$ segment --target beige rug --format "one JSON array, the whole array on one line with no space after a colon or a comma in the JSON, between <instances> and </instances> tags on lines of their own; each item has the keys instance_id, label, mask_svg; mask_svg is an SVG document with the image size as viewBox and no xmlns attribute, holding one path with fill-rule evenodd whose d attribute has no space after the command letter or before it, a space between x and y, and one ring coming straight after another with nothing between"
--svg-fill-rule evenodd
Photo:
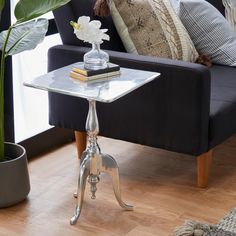
<instances>
[{"instance_id":1,"label":"beige rug","mask_svg":"<svg viewBox=\"0 0 236 236\"><path fill-rule=\"evenodd\" d=\"M187 220L183 225L177 228L173 234L173 236L236 236L236 208L234 208L221 220L216 225L204 223L191 220Z\"/></svg>"}]
</instances>

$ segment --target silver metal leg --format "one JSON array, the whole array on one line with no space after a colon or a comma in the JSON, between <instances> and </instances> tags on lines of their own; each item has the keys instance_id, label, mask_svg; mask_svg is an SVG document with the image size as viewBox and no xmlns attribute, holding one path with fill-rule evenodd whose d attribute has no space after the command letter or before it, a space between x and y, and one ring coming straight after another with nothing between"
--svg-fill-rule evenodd
<instances>
[{"instance_id":1,"label":"silver metal leg","mask_svg":"<svg viewBox=\"0 0 236 236\"><path fill-rule=\"evenodd\" d=\"M133 206L131 205L126 204L122 201L121 196L120 184L119 175L119 169L116 160L111 156L107 154L102 154L102 165L101 172L105 172L109 174L111 176L113 187L114 193L117 200L120 206L126 210L133 210Z\"/></svg>"},{"instance_id":2,"label":"silver metal leg","mask_svg":"<svg viewBox=\"0 0 236 236\"><path fill-rule=\"evenodd\" d=\"M100 148L97 142L97 136L99 132L99 127L97 115L96 110L96 101L89 101L89 110L86 123L86 130L88 134L88 143L86 151L82 155L81 160L79 177L78 182L78 190L73 196L77 198L77 202L74 214L70 222L73 226L77 221L81 213L83 202L86 183L87 177L90 184L90 190L92 194L92 199L96 199L97 184L100 180L99 176L101 172L105 172L111 175L115 195L118 202L121 207L127 210L133 210L133 206L125 204L121 199L121 195L120 186L118 166L114 158L109 155L105 154L101 154Z\"/></svg>"},{"instance_id":3,"label":"silver metal leg","mask_svg":"<svg viewBox=\"0 0 236 236\"><path fill-rule=\"evenodd\" d=\"M80 168L79 178L78 179L77 202L74 214L75 215L71 218L70 223L72 225L74 225L77 221L80 215L82 209L84 197L84 194L86 183L87 178L89 174L89 170L90 160L88 159L83 159L85 160L81 163Z\"/></svg>"},{"instance_id":4,"label":"silver metal leg","mask_svg":"<svg viewBox=\"0 0 236 236\"><path fill-rule=\"evenodd\" d=\"M80 165L82 163L84 159L88 156L88 153L86 149L82 154L80 160Z\"/></svg>"},{"instance_id":5,"label":"silver metal leg","mask_svg":"<svg viewBox=\"0 0 236 236\"><path fill-rule=\"evenodd\" d=\"M82 153L80 160L81 165L82 164L84 159L85 159L88 154L86 150ZM77 198L78 194L77 195L78 187L75 193L74 191L73 197L74 195L74 198Z\"/></svg>"}]
</instances>

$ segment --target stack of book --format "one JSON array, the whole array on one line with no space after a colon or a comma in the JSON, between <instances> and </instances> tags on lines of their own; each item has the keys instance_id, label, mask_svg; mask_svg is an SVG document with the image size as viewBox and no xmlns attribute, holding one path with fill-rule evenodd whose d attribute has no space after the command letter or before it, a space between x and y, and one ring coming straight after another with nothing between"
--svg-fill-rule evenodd
<instances>
[{"instance_id":1,"label":"stack of book","mask_svg":"<svg viewBox=\"0 0 236 236\"><path fill-rule=\"evenodd\" d=\"M113 77L121 75L120 74L120 66L109 62L107 68L95 70L89 70L84 68L84 64L82 62L80 63L75 64L69 74L71 78L76 79L83 81L90 81L100 79L104 79Z\"/></svg>"}]
</instances>

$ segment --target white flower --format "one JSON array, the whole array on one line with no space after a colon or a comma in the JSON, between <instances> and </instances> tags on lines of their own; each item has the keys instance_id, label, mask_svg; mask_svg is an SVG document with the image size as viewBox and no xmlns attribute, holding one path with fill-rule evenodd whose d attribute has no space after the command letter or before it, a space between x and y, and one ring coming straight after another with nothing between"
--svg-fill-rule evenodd
<instances>
[{"instance_id":1,"label":"white flower","mask_svg":"<svg viewBox=\"0 0 236 236\"><path fill-rule=\"evenodd\" d=\"M97 20L90 21L90 17L86 16L81 16L80 18L79 16L77 23L76 22L72 22L70 23L74 29L74 33L75 33L77 38L84 41L84 42L93 43L102 43L104 39L109 41L110 37L106 34L107 30L108 29L100 29L101 25L101 22Z\"/></svg>"}]
</instances>

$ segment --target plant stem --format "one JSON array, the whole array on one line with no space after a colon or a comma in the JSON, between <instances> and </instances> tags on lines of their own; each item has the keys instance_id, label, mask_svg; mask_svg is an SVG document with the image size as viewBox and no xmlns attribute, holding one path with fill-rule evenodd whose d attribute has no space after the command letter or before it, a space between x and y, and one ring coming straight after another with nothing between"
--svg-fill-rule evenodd
<instances>
[{"instance_id":1,"label":"plant stem","mask_svg":"<svg viewBox=\"0 0 236 236\"><path fill-rule=\"evenodd\" d=\"M4 159L4 121L4 83L5 67L6 49L9 37L13 26L10 26L7 32L7 35L2 49L1 62L0 82L0 161L3 161Z\"/></svg>"}]
</instances>

